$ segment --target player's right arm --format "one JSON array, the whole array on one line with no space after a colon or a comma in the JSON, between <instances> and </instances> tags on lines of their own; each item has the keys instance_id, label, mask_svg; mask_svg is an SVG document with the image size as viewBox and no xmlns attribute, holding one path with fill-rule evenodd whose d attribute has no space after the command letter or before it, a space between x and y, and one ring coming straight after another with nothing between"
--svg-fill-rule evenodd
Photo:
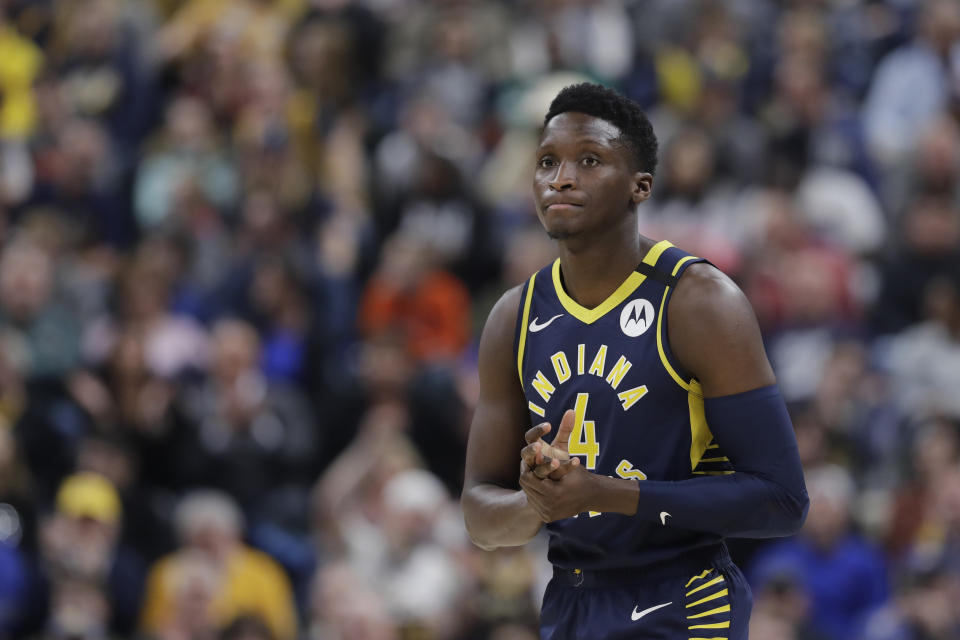
<instances>
[{"instance_id":1,"label":"player's right arm","mask_svg":"<svg viewBox=\"0 0 960 640\"><path fill-rule=\"evenodd\" d=\"M529 417L517 371L514 337L522 287L517 287L505 293L491 311L481 337L479 352L479 370L480 392L468 439L464 486L461 501L467 531L472 541L481 548L489 550L499 547L523 545L536 535L543 522L530 505L518 482L521 462L520 451L527 444L524 437Z\"/></svg>"}]
</instances>

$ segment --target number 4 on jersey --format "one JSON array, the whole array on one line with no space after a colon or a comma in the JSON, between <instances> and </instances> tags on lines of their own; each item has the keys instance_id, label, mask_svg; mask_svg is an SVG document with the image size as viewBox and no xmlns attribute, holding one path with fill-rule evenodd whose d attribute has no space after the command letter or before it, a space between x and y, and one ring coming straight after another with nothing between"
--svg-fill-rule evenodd
<instances>
[{"instance_id":1,"label":"number 4 on jersey","mask_svg":"<svg viewBox=\"0 0 960 640\"><path fill-rule=\"evenodd\" d=\"M586 468L591 470L595 469L599 452L599 444L596 439L595 424L593 420L585 420L585 416L589 397L589 393L578 393L574 409L575 413L573 430L570 435L568 446L568 452L572 455L586 455Z\"/></svg>"}]
</instances>

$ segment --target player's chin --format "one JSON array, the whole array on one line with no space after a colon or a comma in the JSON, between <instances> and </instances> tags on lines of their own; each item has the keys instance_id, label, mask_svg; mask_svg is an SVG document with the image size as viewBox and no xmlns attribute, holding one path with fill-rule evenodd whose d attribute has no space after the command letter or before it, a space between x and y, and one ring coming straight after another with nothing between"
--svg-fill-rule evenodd
<instances>
[{"instance_id":1,"label":"player's chin","mask_svg":"<svg viewBox=\"0 0 960 640\"><path fill-rule=\"evenodd\" d=\"M549 237L555 240L564 240L577 234L577 225L571 224L569 220L548 217L544 222L544 227Z\"/></svg>"},{"instance_id":2,"label":"player's chin","mask_svg":"<svg viewBox=\"0 0 960 640\"><path fill-rule=\"evenodd\" d=\"M569 238L576 234L567 229L552 229L548 228L547 233L550 238L554 240L564 240Z\"/></svg>"}]
</instances>

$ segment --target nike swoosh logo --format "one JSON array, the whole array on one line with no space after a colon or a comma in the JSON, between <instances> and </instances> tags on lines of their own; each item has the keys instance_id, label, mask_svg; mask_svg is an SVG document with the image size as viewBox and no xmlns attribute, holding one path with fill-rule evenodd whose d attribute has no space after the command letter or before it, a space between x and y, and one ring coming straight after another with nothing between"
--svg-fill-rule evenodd
<instances>
[{"instance_id":1,"label":"nike swoosh logo","mask_svg":"<svg viewBox=\"0 0 960 640\"><path fill-rule=\"evenodd\" d=\"M558 314L542 324L538 324L538 317L534 318L531 322L529 326L529 332L538 332L550 325L553 321L565 314Z\"/></svg>"},{"instance_id":2,"label":"nike swoosh logo","mask_svg":"<svg viewBox=\"0 0 960 640\"><path fill-rule=\"evenodd\" d=\"M672 515L665 511L661 511L660 514L661 523L665 526L667 517L672 517Z\"/></svg>"},{"instance_id":3,"label":"nike swoosh logo","mask_svg":"<svg viewBox=\"0 0 960 640\"><path fill-rule=\"evenodd\" d=\"M636 606L631 614L631 620L636 621L648 614L654 611L670 605L673 601L661 604L646 609L642 611L638 612Z\"/></svg>"}]
</instances>

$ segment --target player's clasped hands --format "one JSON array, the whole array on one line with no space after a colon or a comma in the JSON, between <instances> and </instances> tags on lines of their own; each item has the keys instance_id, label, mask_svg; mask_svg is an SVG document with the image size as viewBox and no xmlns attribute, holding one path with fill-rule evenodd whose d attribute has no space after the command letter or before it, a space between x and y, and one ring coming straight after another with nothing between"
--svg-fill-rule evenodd
<instances>
[{"instance_id":1,"label":"player's clasped hands","mask_svg":"<svg viewBox=\"0 0 960 640\"><path fill-rule=\"evenodd\" d=\"M521 469L519 483L526 495L528 502L545 523L573 516L587 510L586 502L589 495L589 482L591 474L582 467L579 458L569 456L568 443L574 424L574 411L568 410L564 415L557 433L550 445L541 438L552 430L550 423L542 423L528 430L525 435L526 445L521 451Z\"/></svg>"}]
</instances>

